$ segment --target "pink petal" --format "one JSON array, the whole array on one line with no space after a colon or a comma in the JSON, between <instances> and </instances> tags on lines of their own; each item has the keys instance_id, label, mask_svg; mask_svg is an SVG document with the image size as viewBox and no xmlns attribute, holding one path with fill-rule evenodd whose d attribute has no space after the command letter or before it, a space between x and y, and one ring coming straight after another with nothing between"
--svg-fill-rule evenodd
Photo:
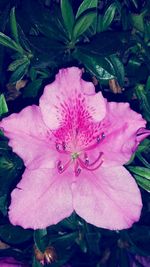
<instances>
[{"instance_id":1,"label":"pink petal","mask_svg":"<svg viewBox=\"0 0 150 267\"><path fill-rule=\"evenodd\" d=\"M81 79L82 72L79 68L73 67L71 68L63 69L59 71L54 82L46 86L44 90L44 93L40 99L40 106L44 121L50 129L56 129L63 125L66 119L65 114L72 113L73 105L76 105L75 109L79 109L78 101L82 101L82 110L84 109L88 111L90 115L95 121L99 121L104 118L106 110L105 105L105 101L101 94L102 93L94 94L94 85L85 81ZM84 108L83 103L85 106Z\"/></svg>"},{"instance_id":2,"label":"pink petal","mask_svg":"<svg viewBox=\"0 0 150 267\"><path fill-rule=\"evenodd\" d=\"M104 128L104 132L106 137L103 141L100 148L104 153L105 159L105 163L108 161L111 165L115 164L120 165L125 164L131 157L140 141L146 137L144 133L142 138L137 138L137 132L141 127L145 127L146 122L141 115L131 110L128 103L117 103L111 102L107 104L107 114L105 118L102 123L102 128Z\"/></svg>"},{"instance_id":3,"label":"pink petal","mask_svg":"<svg viewBox=\"0 0 150 267\"><path fill-rule=\"evenodd\" d=\"M11 198L12 196L11 203L9 210L9 218L12 224L21 226L25 228L34 228L32 229L44 228L50 225L57 223L66 217L70 216L73 210L72 203L72 198L70 186L71 178L69 177L70 180L68 180L66 173L61 175L57 173L55 169L40 169L31 171L27 169L23 175L22 179L17 186L17 187L12 193Z\"/></svg>"},{"instance_id":4,"label":"pink petal","mask_svg":"<svg viewBox=\"0 0 150 267\"><path fill-rule=\"evenodd\" d=\"M94 224L95 226L109 229L114 230L118 230L125 229L131 227L134 222L138 221L140 216L142 204L141 199L140 192L133 178L127 170L123 167L119 167L107 168L101 167L95 172L81 173L78 178L76 183L73 183L72 187L73 193L73 204L74 208L78 215L85 219L89 223Z\"/></svg>"},{"instance_id":5,"label":"pink petal","mask_svg":"<svg viewBox=\"0 0 150 267\"><path fill-rule=\"evenodd\" d=\"M51 144L50 135L47 128L42 120L40 110L38 106L33 105L28 107L24 109L18 114L13 114L8 117L3 119L0 123L0 127L4 130L4 134L10 139L9 144L12 148L14 152L20 156L24 161L25 166L33 169L39 167L51 167L52 162L51 161L53 153Z\"/></svg>"},{"instance_id":6,"label":"pink petal","mask_svg":"<svg viewBox=\"0 0 150 267\"><path fill-rule=\"evenodd\" d=\"M0 261L0 267L26 267L28 266L24 264L15 260L14 258L10 257L4 257L6 258L1 258Z\"/></svg>"}]
</instances>

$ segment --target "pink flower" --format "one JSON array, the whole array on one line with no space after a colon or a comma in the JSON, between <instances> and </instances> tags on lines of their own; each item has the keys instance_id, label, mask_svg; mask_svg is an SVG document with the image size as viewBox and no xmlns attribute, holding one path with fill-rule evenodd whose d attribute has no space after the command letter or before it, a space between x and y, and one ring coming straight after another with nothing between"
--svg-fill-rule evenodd
<instances>
[{"instance_id":1,"label":"pink flower","mask_svg":"<svg viewBox=\"0 0 150 267\"><path fill-rule=\"evenodd\" d=\"M55 224L67 217L74 211L88 222L97 226L110 229L122 229L131 227L133 223L139 220L142 206L140 192L134 180L130 174L122 165L128 161L135 150L140 141L148 135L150 131L142 130L146 123L139 114L131 110L128 103L116 103L112 102L108 103L103 97L101 93L95 93L93 84L85 81L81 79L82 71L75 67L60 70L56 77L55 81L45 87L44 93L41 98L39 106L30 106L24 109L18 114L14 114L2 120L1 125L6 136L10 139L9 144L18 155L23 159L26 169L21 180L12 193L11 204L9 210L9 217L11 222L15 225L20 225L25 228L44 228L50 225Z\"/></svg>"},{"instance_id":2,"label":"pink flower","mask_svg":"<svg viewBox=\"0 0 150 267\"><path fill-rule=\"evenodd\" d=\"M149 267L150 265L150 257L147 257L136 255L135 258L139 264L140 263L141 263L143 267ZM134 261L131 267L137 267L137 265Z\"/></svg>"},{"instance_id":3,"label":"pink flower","mask_svg":"<svg viewBox=\"0 0 150 267\"><path fill-rule=\"evenodd\" d=\"M0 258L0 267L26 267L28 266L24 264L15 260L14 258L10 257L6 257L4 258Z\"/></svg>"}]
</instances>

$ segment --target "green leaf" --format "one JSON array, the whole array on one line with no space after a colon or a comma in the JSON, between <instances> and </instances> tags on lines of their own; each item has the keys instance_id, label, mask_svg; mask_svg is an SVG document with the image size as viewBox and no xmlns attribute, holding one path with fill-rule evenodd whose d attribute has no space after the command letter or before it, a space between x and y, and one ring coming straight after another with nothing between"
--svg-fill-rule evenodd
<instances>
[{"instance_id":1,"label":"green leaf","mask_svg":"<svg viewBox=\"0 0 150 267\"><path fill-rule=\"evenodd\" d=\"M133 14L133 12L130 16L130 19L133 26L134 27L138 30L142 32L144 32L144 22L145 10L143 13L139 14Z\"/></svg>"},{"instance_id":2,"label":"green leaf","mask_svg":"<svg viewBox=\"0 0 150 267\"><path fill-rule=\"evenodd\" d=\"M38 262L34 256L33 259L32 267L43 267L43 263L42 265L39 261Z\"/></svg>"},{"instance_id":3,"label":"green leaf","mask_svg":"<svg viewBox=\"0 0 150 267\"><path fill-rule=\"evenodd\" d=\"M120 32L102 32L104 33L99 33L95 35L93 39L88 43L77 45L78 48L81 49L85 51L85 53L89 54L93 54L101 56L108 56L116 53L122 51L123 47L124 48L122 39L126 38L126 35L125 35Z\"/></svg>"},{"instance_id":4,"label":"green leaf","mask_svg":"<svg viewBox=\"0 0 150 267\"><path fill-rule=\"evenodd\" d=\"M3 194L5 195L0 196L0 210L5 217L7 214L7 194Z\"/></svg>"},{"instance_id":5,"label":"green leaf","mask_svg":"<svg viewBox=\"0 0 150 267\"><path fill-rule=\"evenodd\" d=\"M150 169L143 167L135 166L131 166L127 168L129 169L129 170L135 174L136 174L143 177L144 178L148 179L149 181L150 179Z\"/></svg>"},{"instance_id":6,"label":"green leaf","mask_svg":"<svg viewBox=\"0 0 150 267\"><path fill-rule=\"evenodd\" d=\"M0 97L0 116L3 115L3 114L8 112L8 109L7 104L5 98L3 94L1 94Z\"/></svg>"},{"instance_id":7,"label":"green leaf","mask_svg":"<svg viewBox=\"0 0 150 267\"><path fill-rule=\"evenodd\" d=\"M21 159L11 152L11 151L8 146L8 150L6 150L7 148L6 146L6 149L0 149L0 185L1 183L0 191L0 195L9 194L13 184L17 184L16 183L21 176L22 175L23 163ZM1 148L1 144L0 142L0 146Z\"/></svg>"},{"instance_id":8,"label":"green leaf","mask_svg":"<svg viewBox=\"0 0 150 267\"><path fill-rule=\"evenodd\" d=\"M105 15L99 15L98 18L97 28L97 32L101 32L107 30L110 25L112 22L114 18L116 10L117 6L116 8L116 3L112 3L106 10L104 14Z\"/></svg>"},{"instance_id":9,"label":"green leaf","mask_svg":"<svg viewBox=\"0 0 150 267\"><path fill-rule=\"evenodd\" d=\"M89 12L81 16L76 20L73 30L73 41L76 41L90 26L93 22L96 17L97 13L93 11Z\"/></svg>"},{"instance_id":10,"label":"green leaf","mask_svg":"<svg viewBox=\"0 0 150 267\"><path fill-rule=\"evenodd\" d=\"M9 72L10 71L14 71L20 66L29 60L27 58L26 56L24 57L23 58L14 60L8 67Z\"/></svg>"},{"instance_id":11,"label":"green leaf","mask_svg":"<svg viewBox=\"0 0 150 267\"><path fill-rule=\"evenodd\" d=\"M17 25L15 13L15 8L14 6L11 10L10 15L10 23L12 35L13 37L17 44L18 43L19 45L19 39Z\"/></svg>"},{"instance_id":12,"label":"green leaf","mask_svg":"<svg viewBox=\"0 0 150 267\"><path fill-rule=\"evenodd\" d=\"M97 56L93 55L89 55L84 53L80 50L81 51L77 50L74 54L74 57L84 64L87 69L95 76L100 80L106 80L113 79L115 76L114 70L113 66L111 62L108 58L104 57Z\"/></svg>"},{"instance_id":13,"label":"green leaf","mask_svg":"<svg viewBox=\"0 0 150 267\"><path fill-rule=\"evenodd\" d=\"M22 54L23 52L23 50L21 46L19 45L12 39L1 32L0 33L0 44L7 47L12 49Z\"/></svg>"},{"instance_id":14,"label":"green leaf","mask_svg":"<svg viewBox=\"0 0 150 267\"><path fill-rule=\"evenodd\" d=\"M70 40L71 38L72 32L74 24L74 20L75 21L72 7L69 1L70 0L61 0L61 11L65 26L69 34Z\"/></svg>"},{"instance_id":15,"label":"green leaf","mask_svg":"<svg viewBox=\"0 0 150 267\"><path fill-rule=\"evenodd\" d=\"M111 55L110 58L113 65L115 71L115 75L118 81L119 85L123 87L124 86L125 74L124 66L122 62L121 61L118 56L114 55Z\"/></svg>"},{"instance_id":16,"label":"green leaf","mask_svg":"<svg viewBox=\"0 0 150 267\"><path fill-rule=\"evenodd\" d=\"M143 164L145 166L148 168L150 168L150 164L140 153L136 152L136 155L138 158Z\"/></svg>"},{"instance_id":17,"label":"green leaf","mask_svg":"<svg viewBox=\"0 0 150 267\"><path fill-rule=\"evenodd\" d=\"M146 179L145 179L142 177L138 175L134 175L135 178L138 184L144 189L149 192L150 192L150 180Z\"/></svg>"},{"instance_id":18,"label":"green leaf","mask_svg":"<svg viewBox=\"0 0 150 267\"><path fill-rule=\"evenodd\" d=\"M5 242L9 244L14 244L14 245L23 243L31 239L33 234L33 231L31 230L26 230L18 226L15 226L8 224L4 225L1 225L0 228L0 239Z\"/></svg>"},{"instance_id":19,"label":"green leaf","mask_svg":"<svg viewBox=\"0 0 150 267\"><path fill-rule=\"evenodd\" d=\"M47 230L45 229L40 229L35 231L34 232L34 241L37 248L42 252L44 252L46 248L47 244L48 246L47 241L47 237L46 239L47 235Z\"/></svg>"},{"instance_id":20,"label":"green leaf","mask_svg":"<svg viewBox=\"0 0 150 267\"><path fill-rule=\"evenodd\" d=\"M76 15L76 19L84 12L88 10L89 9L93 8L97 8L98 2L98 0L86 0L82 1L82 2L77 11Z\"/></svg>"},{"instance_id":21,"label":"green leaf","mask_svg":"<svg viewBox=\"0 0 150 267\"><path fill-rule=\"evenodd\" d=\"M28 59L28 58L24 60L24 63L23 63L17 67L13 73L10 78L10 82L13 83L14 83L22 79L26 73L27 73L30 62Z\"/></svg>"},{"instance_id":22,"label":"green leaf","mask_svg":"<svg viewBox=\"0 0 150 267\"><path fill-rule=\"evenodd\" d=\"M35 80L31 82L24 88L23 97L36 97L40 88L41 88L42 83L42 79L39 79Z\"/></svg>"}]
</instances>

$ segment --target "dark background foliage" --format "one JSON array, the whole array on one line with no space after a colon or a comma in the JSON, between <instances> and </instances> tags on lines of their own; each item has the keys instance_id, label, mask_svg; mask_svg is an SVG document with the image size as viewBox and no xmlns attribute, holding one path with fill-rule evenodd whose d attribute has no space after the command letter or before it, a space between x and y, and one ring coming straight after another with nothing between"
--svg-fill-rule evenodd
<instances>
[{"instance_id":1,"label":"dark background foliage","mask_svg":"<svg viewBox=\"0 0 150 267\"><path fill-rule=\"evenodd\" d=\"M0 114L1 118L19 110L30 104L37 103L45 85L53 80L59 68L76 65L84 69L83 77L87 80L92 80L96 87L97 91L101 90L104 96L111 101L128 101L133 109L141 113L148 123L148 128L150 120L150 1L138 0L86 0L82 1L76 0L64 0L60 1L48 0L0 0ZM48 252L51 256L52 262L48 266L56 267L68 263L72 266L99 267L125 267L132 266L133 260L137 266L145 266L134 256L138 254L145 257L150 256L150 162L150 142L147 138L140 146L126 167L134 176L141 190L144 206L140 221L129 230L115 231L100 229L90 225L73 213L70 218L64 220L57 225L41 230L25 230L20 227L16 227L10 224L7 215L11 192L21 178L24 168L22 160L14 154L8 145L8 141L1 132L0 137L0 240L0 257L11 256L34 267L40 267L39 259ZM52 206L53 198L50 203Z\"/></svg>"}]
</instances>

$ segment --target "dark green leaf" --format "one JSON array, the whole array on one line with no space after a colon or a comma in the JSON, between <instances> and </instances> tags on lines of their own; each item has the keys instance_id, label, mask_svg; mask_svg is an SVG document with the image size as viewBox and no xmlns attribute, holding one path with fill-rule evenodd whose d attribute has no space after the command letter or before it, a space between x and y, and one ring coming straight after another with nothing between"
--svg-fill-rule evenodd
<instances>
[{"instance_id":1,"label":"dark green leaf","mask_svg":"<svg viewBox=\"0 0 150 267\"><path fill-rule=\"evenodd\" d=\"M106 10L104 14L105 15L99 15L98 17L97 28L97 32L101 32L107 30L110 25L112 22L114 18L116 10L116 3L112 3Z\"/></svg>"},{"instance_id":2,"label":"dark green leaf","mask_svg":"<svg viewBox=\"0 0 150 267\"><path fill-rule=\"evenodd\" d=\"M129 166L128 169L135 174L139 175L140 176L149 180L150 180L150 169L144 167L134 166ZM149 182L150 184L150 181Z\"/></svg>"},{"instance_id":3,"label":"dark green leaf","mask_svg":"<svg viewBox=\"0 0 150 267\"><path fill-rule=\"evenodd\" d=\"M30 53L31 53L30 45L28 40L24 32L20 26L21 25L17 25L17 26L19 37L20 44L24 49Z\"/></svg>"},{"instance_id":4,"label":"dark green leaf","mask_svg":"<svg viewBox=\"0 0 150 267\"><path fill-rule=\"evenodd\" d=\"M133 26L134 27L138 30L142 32L144 32L144 18L145 12L144 12L140 14L133 14L133 12L130 16L131 22Z\"/></svg>"},{"instance_id":5,"label":"dark green leaf","mask_svg":"<svg viewBox=\"0 0 150 267\"><path fill-rule=\"evenodd\" d=\"M76 41L90 26L93 22L96 17L96 11L90 11L92 12L87 12L89 13L84 14L77 19L74 26L73 31L73 41Z\"/></svg>"},{"instance_id":6,"label":"dark green leaf","mask_svg":"<svg viewBox=\"0 0 150 267\"><path fill-rule=\"evenodd\" d=\"M1 183L0 191L0 195L8 194L14 183L15 185L17 180L21 177L22 173L23 164L20 158L19 158L14 154L12 154L11 150L0 150L0 153L2 153L0 156L0 185Z\"/></svg>"},{"instance_id":7,"label":"dark green leaf","mask_svg":"<svg viewBox=\"0 0 150 267\"><path fill-rule=\"evenodd\" d=\"M78 50L74 54L75 58L76 58L85 65L85 66L93 75L97 77L97 79L102 80L106 80L113 79L115 76L115 74L113 66L111 62L108 58L104 57L102 57L94 55L88 55L84 53L83 52Z\"/></svg>"},{"instance_id":8,"label":"dark green leaf","mask_svg":"<svg viewBox=\"0 0 150 267\"><path fill-rule=\"evenodd\" d=\"M10 15L10 20L11 32L13 37L17 44L18 43L19 45L19 41L18 32L17 25L15 13L15 8L14 6L11 10Z\"/></svg>"},{"instance_id":9,"label":"dark green leaf","mask_svg":"<svg viewBox=\"0 0 150 267\"><path fill-rule=\"evenodd\" d=\"M108 56L120 51L123 49L123 40L121 40L127 37L120 32L102 32L104 33L99 33L95 35L93 39L88 43L82 44L83 45L78 45L79 49L81 49L85 51L85 53L89 54L93 54L101 56Z\"/></svg>"},{"instance_id":10,"label":"dark green leaf","mask_svg":"<svg viewBox=\"0 0 150 267\"><path fill-rule=\"evenodd\" d=\"M30 230L26 230L18 226L15 226L8 224L4 225L1 225L0 228L0 239L5 242L9 244L20 244L25 242L32 238L32 233L34 233Z\"/></svg>"},{"instance_id":11,"label":"dark green leaf","mask_svg":"<svg viewBox=\"0 0 150 267\"><path fill-rule=\"evenodd\" d=\"M7 47L12 49L20 53L23 53L23 50L21 46L19 45L12 39L1 32L0 33L0 44Z\"/></svg>"},{"instance_id":12,"label":"dark green leaf","mask_svg":"<svg viewBox=\"0 0 150 267\"><path fill-rule=\"evenodd\" d=\"M8 109L7 104L5 100L5 98L3 94L1 94L0 97L0 116L3 115L3 114L8 112Z\"/></svg>"},{"instance_id":13,"label":"dark green leaf","mask_svg":"<svg viewBox=\"0 0 150 267\"><path fill-rule=\"evenodd\" d=\"M90 250L91 251L96 254L99 255L100 253L100 242L101 234L99 233L87 233L86 236L87 243Z\"/></svg>"},{"instance_id":14,"label":"dark green leaf","mask_svg":"<svg viewBox=\"0 0 150 267\"><path fill-rule=\"evenodd\" d=\"M11 76L10 78L10 82L13 83L14 83L22 79L27 72L30 62L28 59L26 59L23 64L19 65L15 70Z\"/></svg>"},{"instance_id":15,"label":"dark green leaf","mask_svg":"<svg viewBox=\"0 0 150 267\"><path fill-rule=\"evenodd\" d=\"M42 265L39 261L38 262L34 256L33 260L32 267L43 267L43 263Z\"/></svg>"},{"instance_id":16,"label":"dark green leaf","mask_svg":"<svg viewBox=\"0 0 150 267\"><path fill-rule=\"evenodd\" d=\"M12 62L8 67L9 72L10 71L14 71L20 66L28 61L27 57L25 55L23 58L17 59Z\"/></svg>"},{"instance_id":17,"label":"dark green leaf","mask_svg":"<svg viewBox=\"0 0 150 267\"><path fill-rule=\"evenodd\" d=\"M113 65L115 71L115 75L117 79L120 86L123 87L124 85L125 75L124 66L122 62L120 61L119 57L115 56L117 55L113 55L111 56L110 57L111 61Z\"/></svg>"},{"instance_id":18,"label":"dark green leaf","mask_svg":"<svg viewBox=\"0 0 150 267\"><path fill-rule=\"evenodd\" d=\"M136 155L138 158L143 164L145 166L148 168L150 168L150 163L148 162L147 161L141 154L137 152Z\"/></svg>"},{"instance_id":19,"label":"dark green leaf","mask_svg":"<svg viewBox=\"0 0 150 267\"><path fill-rule=\"evenodd\" d=\"M7 195L5 194L1 196L0 197L0 210L5 217L7 214Z\"/></svg>"},{"instance_id":20,"label":"dark green leaf","mask_svg":"<svg viewBox=\"0 0 150 267\"><path fill-rule=\"evenodd\" d=\"M96 8L97 8L98 2L98 0L86 0L82 1L82 2L77 11L76 15L76 19L84 12L89 10L87 9Z\"/></svg>"},{"instance_id":21,"label":"dark green leaf","mask_svg":"<svg viewBox=\"0 0 150 267\"><path fill-rule=\"evenodd\" d=\"M61 0L61 9L62 15L64 22L66 28L69 34L70 39L71 37L74 24L74 16L72 7L69 1L70 0Z\"/></svg>"},{"instance_id":22,"label":"dark green leaf","mask_svg":"<svg viewBox=\"0 0 150 267\"><path fill-rule=\"evenodd\" d=\"M34 232L34 241L37 248L42 252L44 252L46 248L47 244L47 240L46 238L47 234L47 230L45 229L40 229L35 231Z\"/></svg>"},{"instance_id":23,"label":"dark green leaf","mask_svg":"<svg viewBox=\"0 0 150 267\"><path fill-rule=\"evenodd\" d=\"M138 184L144 189L149 192L150 192L150 180L146 179L145 179L142 177L138 175L134 175L135 178Z\"/></svg>"},{"instance_id":24,"label":"dark green leaf","mask_svg":"<svg viewBox=\"0 0 150 267\"><path fill-rule=\"evenodd\" d=\"M30 37L30 41L32 46L39 52L43 54L45 54L49 56L49 59L56 57L56 55L61 53L61 52L65 50L65 48L64 44L61 43L56 41L57 40L51 40L47 38L43 37Z\"/></svg>"},{"instance_id":25,"label":"dark green leaf","mask_svg":"<svg viewBox=\"0 0 150 267\"><path fill-rule=\"evenodd\" d=\"M40 88L41 88L42 83L42 79L39 79L35 80L31 82L24 88L23 97L36 97Z\"/></svg>"}]
</instances>

